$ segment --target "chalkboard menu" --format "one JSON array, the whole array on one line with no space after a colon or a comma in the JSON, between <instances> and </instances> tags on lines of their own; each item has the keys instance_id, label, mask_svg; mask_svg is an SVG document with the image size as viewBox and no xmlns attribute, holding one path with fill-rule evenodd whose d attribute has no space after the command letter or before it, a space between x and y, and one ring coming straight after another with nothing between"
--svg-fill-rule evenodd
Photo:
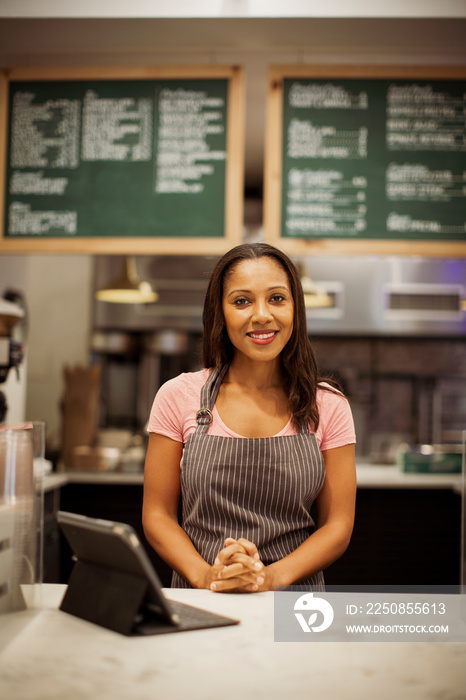
<instances>
[{"instance_id":1,"label":"chalkboard menu","mask_svg":"<svg viewBox=\"0 0 466 700\"><path fill-rule=\"evenodd\" d=\"M241 220L234 222L235 231L226 231L227 207L241 211L242 186L239 180L232 190L240 195L235 202L227 200L227 180L239 172L237 166L232 172L229 161L242 156L242 145L237 141L233 149L230 130L239 137L239 129L232 122L229 102L232 98L230 84L237 71L227 71L224 76L187 75L136 78L16 79L10 77L8 84L6 168L3 243L18 241L24 249L30 241L47 240L48 250L51 240L60 240L59 247L72 239L79 249L96 250L96 241L113 246L125 238L124 248L133 253L135 240L146 239L145 250L157 251L159 240L164 242L163 251L204 252L216 244L225 249L241 235Z\"/></svg>"},{"instance_id":2,"label":"chalkboard menu","mask_svg":"<svg viewBox=\"0 0 466 700\"><path fill-rule=\"evenodd\" d=\"M274 107L280 110L274 130L281 148L275 159L279 158L280 181L272 197L281 204L269 214L266 231L282 241L336 241L334 248L350 250L352 241L361 241L358 250L372 250L371 242L380 241L391 243L391 250L404 250L397 243L423 242L416 250L428 250L423 243L447 244L458 243L454 250L466 255L466 80L457 78L418 76L413 77L321 76L293 75L290 67L279 79L275 76L272 89L281 94ZM451 252L454 248L448 246L442 250ZM269 165L275 161L269 154Z\"/></svg>"}]
</instances>

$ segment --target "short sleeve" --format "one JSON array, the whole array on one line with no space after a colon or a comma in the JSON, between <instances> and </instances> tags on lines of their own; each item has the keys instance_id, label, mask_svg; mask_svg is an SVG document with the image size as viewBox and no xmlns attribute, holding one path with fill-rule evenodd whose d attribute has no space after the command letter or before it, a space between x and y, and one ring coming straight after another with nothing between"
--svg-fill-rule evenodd
<instances>
[{"instance_id":1,"label":"short sleeve","mask_svg":"<svg viewBox=\"0 0 466 700\"><path fill-rule=\"evenodd\" d=\"M320 444L321 450L332 449L356 442L356 438L353 418L350 405L346 398L340 394L329 390L319 389L317 398L319 409L319 426L316 432L316 436Z\"/></svg>"},{"instance_id":2,"label":"short sleeve","mask_svg":"<svg viewBox=\"0 0 466 700\"><path fill-rule=\"evenodd\" d=\"M170 438L178 442L186 443L189 434L195 430L197 424L195 419L196 413L200 405L200 391L208 376L208 370L202 370L197 372L183 373L163 384L157 392L152 406L147 429L149 433L156 433Z\"/></svg>"},{"instance_id":3,"label":"short sleeve","mask_svg":"<svg viewBox=\"0 0 466 700\"><path fill-rule=\"evenodd\" d=\"M157 392L151 410L147 429L149 433L158 433L179 442L183 442L183 427L181 419L182 416L179 404L179 378L175 378L162 385Z\"/></svg>"}]
</instances>

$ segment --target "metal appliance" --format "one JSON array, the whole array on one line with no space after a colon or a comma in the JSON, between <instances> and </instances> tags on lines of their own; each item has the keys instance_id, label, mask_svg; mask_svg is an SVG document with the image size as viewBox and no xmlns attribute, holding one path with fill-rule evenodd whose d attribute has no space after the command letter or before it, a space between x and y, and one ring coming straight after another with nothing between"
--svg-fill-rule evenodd
<instances>
[{"instance_id":1,"label":"metal appliance","mask_svg":"<svg viewBox=\"0 0 466 700\"><path fill-rule=\"evenodd\" d=\"M19 366L23 359L23 345L12 337L13 328L17 325L20 320L24 318L25 313L23 308L19 304L4 297L0 302L0 385L5 383L12 368L16 370L18 379L19 379ZM6 397L4 392L0 391L0 423L5 422L8 407Z\"/></svg>"}]
</instances>

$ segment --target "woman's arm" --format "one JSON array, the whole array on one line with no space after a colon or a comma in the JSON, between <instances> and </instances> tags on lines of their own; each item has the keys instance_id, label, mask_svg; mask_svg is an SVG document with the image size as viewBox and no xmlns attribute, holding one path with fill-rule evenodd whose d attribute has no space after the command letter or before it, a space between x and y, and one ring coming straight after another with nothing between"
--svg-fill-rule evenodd
<instances>
[{"instance_id":1,"label":"woman's arm","mask_svg":"<svg viewBox=\"0 0 466 700\"><path fill-rule=\"evenodd\" d=\"M182 454L182 444L162 435L150 433L144 471L143 522L144 533L149 543L165 561L195 588L209 588L224 569L224 564L220 562L211 566L199 555L190 539L178 523L177 514L181 488L180 473L180 462ZM250 590L257 576L257 572L253 575L255 561L245 556L243 566L236 562L233 572L234 576L226 583L225 588L231 590L240 584ZM241 548L237 544L228 548L228 555Z\"/></svg>"},{"instance_id":2,"label":"woman's arm","mask_svg":"<svg viewBox=\"0 0 466 700\"><path fill-rule=\"evenodd\" d=\"M317 529L308 539L293 552L282 559L266 567L260 572L265 580L258 590L273 590L275 586L286 586L297 583L324 569L343 554L350 541L354 520L356 488L356 477L354 444L323 451L326 473L324 485L317 499ZM248 543L244 549L252 557L257 550L252 543ZM221 564L228 564L236 558L229 559L221 553ZM216 582L216 590L222 591L222 582Z\"/></svg>"},{"instance_id":3,"label":"woman's arm","mask_svg":"<svg viewBox=\"0 0 466 700\"><path fill-rule=\"evenodd\" d=\"M207 564L196 551L190 540L178 523L177 514L181 488L180 477L180 466L183 444L161 435L150 433L144 471L144 485L142 521L145 535L149 543L165 561L195 587L200 587Z\"/></svg>"}]
</instances>

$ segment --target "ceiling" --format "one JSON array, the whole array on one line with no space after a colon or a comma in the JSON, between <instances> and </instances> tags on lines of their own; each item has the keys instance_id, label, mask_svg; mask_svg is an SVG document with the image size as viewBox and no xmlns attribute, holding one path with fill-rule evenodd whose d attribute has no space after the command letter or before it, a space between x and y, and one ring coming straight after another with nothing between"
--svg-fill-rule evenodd
<instances>
[{"instance_id":1,"label":"ceiling","mask_svg":"<svg viewBox=\"0 0 466 700\"><path fill-rule=\"evenodd\" d=\"M266 109L267 67L272 64L297 63L436 65L466 65L466 19L327 19L304 18L282 19L0 19L0 66L61 65L239 64L244 66L247 80L246 105L246 186L252 190L260 188L262 182L264 149L263 142Z\"/></svg>"}]
</instances>

